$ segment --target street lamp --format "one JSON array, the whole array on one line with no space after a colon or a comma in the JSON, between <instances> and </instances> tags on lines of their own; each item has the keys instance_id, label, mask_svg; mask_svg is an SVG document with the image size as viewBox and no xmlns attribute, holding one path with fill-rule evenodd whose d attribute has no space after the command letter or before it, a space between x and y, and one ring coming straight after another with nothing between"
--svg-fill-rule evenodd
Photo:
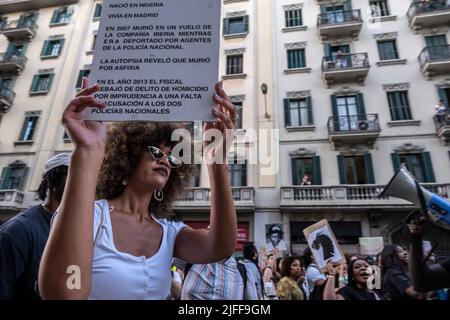
<instances>
[{"instance_id":1,"label":"street lamp","mask_svg":"<svg viewBox=\"0 0 450 320\"><path fill-rule=\"evenodd\" d=\"M265 104L265 117L266 119L270 119L270 115L267 112L267 98L268 88L267 84L263 83L260 88L261 88L261 91L264 96Z\"/></svg>"}]
</instances>

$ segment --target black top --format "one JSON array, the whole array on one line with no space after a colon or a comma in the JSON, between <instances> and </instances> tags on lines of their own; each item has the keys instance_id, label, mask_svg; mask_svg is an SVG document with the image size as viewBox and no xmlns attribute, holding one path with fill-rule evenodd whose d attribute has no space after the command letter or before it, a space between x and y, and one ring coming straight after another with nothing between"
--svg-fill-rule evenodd
<instances>
[{"instance_id":1,"label":"black top","mask_svg":"<svg viewBox=\"0 0 450 320\"><path fill-rule=\"evenodd\" d=\"M4 224L0 228L0 300L25 299L40 299L35 288L37 282L39 266L43 251L49 235L51 215L40 205L30 208Z\"/></svg>"},{"instance_id":2,"label":"black top","mask_svg":"<svg viewBox=\"0 0 450 320\"><path fill-rule=\"evenodd\" d=\"M377 300L376 296L373 292L369 292L365 290L356 287L346 286L337 291L337 293L341 295L346 300L360 301L363 300Z\"/></svg>"},{"instance_id":3,"label":"black top","mask_svg":"<svg viewBox=\"0 0 450 320\"><path fill-rule=\"evenodd\" d=\"M408 273L400 269L395 268L391 268L386 271L383 279L385 287L385 291L388 296L391 300L415 300L414 298L409 296L405 292L407 288L412 287L412 279Z\"/></svg>"},{"instance_id":4,"label":"black top","mask_svg":"<svg viewBox=\"0 0 450 320\"><path fill-rule=\"evenodd\" d=\"M450 274L450 258L448 258L439 264L441 264L441 266L445 269L443 270L447 270L445 271Z\"/></svg>"}]
</instances>

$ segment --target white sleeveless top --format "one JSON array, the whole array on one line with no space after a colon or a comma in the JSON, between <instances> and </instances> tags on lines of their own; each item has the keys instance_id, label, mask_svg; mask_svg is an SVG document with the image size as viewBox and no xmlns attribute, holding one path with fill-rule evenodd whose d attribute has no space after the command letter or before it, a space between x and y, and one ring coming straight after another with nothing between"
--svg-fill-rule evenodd
<instances>
[{"instance_id":1,"label":"white sleeveless top","mask_svg":"<svg viewBox=\"0 0 450 320\"><path fill-rule=\"evenodd\" d=\"M171 273L171 267L174 251L175 241L178 234L184 227L185 223L168 221L164 219L158 220L152 215L153 219L162 226L163 234L160 247L154 255L147 259L143 256L139 257L119 251L115 248L113 237L109 206L107 200L99 200L94 207L94 245L92 275L92 286L89 299L124 300L163 300L169 298L172 278ZM101 220L103 225L98 230Z\"/></svg>"}]
</instances>

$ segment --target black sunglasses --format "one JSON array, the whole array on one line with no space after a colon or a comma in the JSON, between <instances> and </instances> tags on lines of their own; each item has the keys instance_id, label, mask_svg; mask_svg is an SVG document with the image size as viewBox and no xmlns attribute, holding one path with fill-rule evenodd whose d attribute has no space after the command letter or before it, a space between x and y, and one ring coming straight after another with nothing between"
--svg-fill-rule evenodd
<instances>
[{"instance_id":1,"label":"black sunglasses","mask_svg":"<svg viewBox=\"0 0 450 320\"><path fill-rule=\"evenodd\" d=\"M170 155L166 155L162 150L158 148L153 146L148 146L150 153L155 160L159 160L164 158L165 157L166 157L171 168L177 168L181 166L183 164L182 161L175 157Z\"/></svg>"}]
</instances>

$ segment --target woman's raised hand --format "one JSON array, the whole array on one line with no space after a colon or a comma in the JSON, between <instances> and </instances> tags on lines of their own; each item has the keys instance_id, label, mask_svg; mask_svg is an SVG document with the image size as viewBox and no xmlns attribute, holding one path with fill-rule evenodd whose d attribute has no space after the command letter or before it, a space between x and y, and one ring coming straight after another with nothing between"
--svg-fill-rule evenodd
<instances>
[{"instance_id":1,"label":"woman's raised hand","mask_svg":"<svg viewBox=\"0 0 450 320\"><path fill-rule=\"evenodd\" d=\"M73 100L69 103L64 112L62 118L62 122L73 143L77 147L98 148L103 150L106 142L106 127L103 122L93 121L86 121L83 111L87 108L104 108L107 106L103 103L94 99L93 94L101 89L97 83L93 86L89 87L87 78L83 78L82 85L82 89Z\"/></svg>"}]
</instances>

